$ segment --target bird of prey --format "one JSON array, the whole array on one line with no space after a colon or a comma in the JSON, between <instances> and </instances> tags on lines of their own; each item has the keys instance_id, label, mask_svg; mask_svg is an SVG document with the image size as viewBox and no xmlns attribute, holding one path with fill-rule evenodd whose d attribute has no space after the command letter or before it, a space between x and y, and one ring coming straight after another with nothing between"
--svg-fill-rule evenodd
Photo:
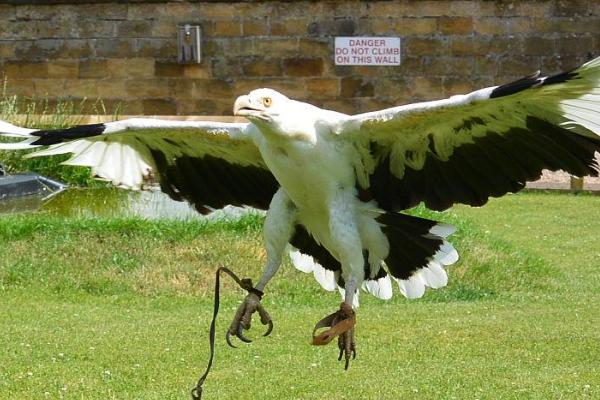
<instances>
[{"instance_id":1,"label":"bird of prey","mask_svg":"<svg viewBox=\"0 0 600 400\"><path fill-rule=\"evenodd\" d=\"M577 176L598 176L600 169L596 156L600 149L600 57L570 71L546 77L536 73L511 83L439 100L406 105L351 116L295 101L272 89L257 89L236 99L233 114L247 118L248 123L227 123L133 119L54 130L36 130L0 123L2 135L24 138L19 143L0 143L0 148L13 150L48 145L33 155L74 154L65 164L90 166L93 174L124 188L141 189L148 175L158 179L161 189L175 200L188 201L202 214L226 205L247 206L267 210L263 233L267 257L262 277L240 306L227 333L245 341L244 330L249 328L252 314L258 311L264 325L273 323L259 301L267 284L275 274L289 245L293 263L304 272L311 272L326 290L340 289L344 300L337 311L318 322L313 333L313 344L326 344L336 338L347 369L350 358L356 356L354 332L358 292L360 288L382 299L390 299L394 280L404 297L420 298L427 287L438 288L447 285L446 267L456 262L459 256L447 238L454 230L453 226L401 213L421 202L433 210L442 211L457 203L481 207L490 198L521 190L527 181L538 179L543 169L562 170Z\"/></svg>"}]
</instances>

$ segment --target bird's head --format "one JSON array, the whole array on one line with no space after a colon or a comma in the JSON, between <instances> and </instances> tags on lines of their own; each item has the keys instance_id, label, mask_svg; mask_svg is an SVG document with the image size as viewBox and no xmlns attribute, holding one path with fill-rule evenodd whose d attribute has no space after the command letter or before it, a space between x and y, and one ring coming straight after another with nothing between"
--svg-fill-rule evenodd
<instances>
[{"instance_id":1,"label":"bird's head","mask_svg":"<svg viewBox=\"0 0 600 400\"><path fill-rule=\"evenodd\" d=\"M282 138L307 140L314 141L314 121L312 117L317 114L309 112L317 110L317 108L308 104L290 99L284 95L272 89L263 88L251 91L249 94L238 97L235 101L233 111L235 116L242 116L247 118L259 127L262 132L270 137L281 139Z\"/></svg>"},{"instance_id":2,"label":"bird's head","mask_svg":"<svg viewBox=\"0 0 600 400\"><path fill-rule=\"evenodd\" d=\"M235 116L242 116L254 121L272 122L285 111L286 105L290 103L290 99L275 90L263 88L251 91L249 94L238 97L235 102L233 111Z\"/></svg>"}]
</instances>

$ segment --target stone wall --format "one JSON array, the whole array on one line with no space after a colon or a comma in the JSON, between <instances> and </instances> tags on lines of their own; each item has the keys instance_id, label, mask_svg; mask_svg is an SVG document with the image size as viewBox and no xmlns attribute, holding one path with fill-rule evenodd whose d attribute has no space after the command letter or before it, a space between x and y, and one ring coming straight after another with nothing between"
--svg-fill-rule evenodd
<instances>
[{"instance_id":1,"label":"stone wall","mask_svg":"<svg viewBox=\"0 0 600 400\"><path fill-rule=\"evenodd\" d=\"M344 112L366 111L414 101L438 98L512 80L539 69L551 73L570 68L600 54L600 1L385 1L203 2L199 1L149 2L140 1L91 3L62 1L60 5L43 5L48 1L4 1L0 6L0 76L6 76L8 93L26 96L103 99L109 108L120 102L126 114L230 114L234 97L257 87L273 87L290 96ZM397 67L340 67L333 64L333 37L358 36L402 36L402 65ZM177 23L198 22L203 30L202 64L197 65L177 65L176 32Z\"/></svg>"}]
</instances>

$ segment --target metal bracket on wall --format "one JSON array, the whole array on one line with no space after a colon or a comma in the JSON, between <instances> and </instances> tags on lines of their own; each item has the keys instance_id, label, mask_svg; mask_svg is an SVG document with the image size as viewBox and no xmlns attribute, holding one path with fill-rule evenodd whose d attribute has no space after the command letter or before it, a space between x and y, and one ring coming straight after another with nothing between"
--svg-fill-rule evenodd
<instances>
[{"instance_id":1,"label":"metal bracket on wall","mask_svg":"<svg viewBox=\"0 0 600 400\"><path fill-rule=\"evenodd\" d=\"M201 62L201 30L199 25L184 24L186 25L178 25L178 63L185 63L196 64Z\"/></svg>"}]
</instances>

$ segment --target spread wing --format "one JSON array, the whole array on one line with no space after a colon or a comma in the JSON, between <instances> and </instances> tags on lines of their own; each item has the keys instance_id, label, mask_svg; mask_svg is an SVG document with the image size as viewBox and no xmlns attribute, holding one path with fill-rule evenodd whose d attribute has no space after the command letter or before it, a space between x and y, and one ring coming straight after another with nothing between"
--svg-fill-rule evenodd
<instances>
[{"instance_id":1,"label":"spread wing","mask_svg":"<svg viewBox=\"0 0 600 400\"><path fill-rule=\"evenodd\" d=\"M175 200L187 200L202 214L229 205L245 205L266 209L279 185L265 165L252 137L256 132L254 125L245 123L225 123L198 121L178 121L136 118L102 124L82 125L66 129L52 130L34 130L19 128L7 123L0 123L0 135L26 138L19 143L0 143L0 149L19 149L43 146L50 146L29 156L43 156L70 153L74 155L63 164L89 166L95 176L111 181L114 185L134 189L141 189L145 181L152 177L159 180L162 190Z\"/></svg>"},{"instance_id":2,"label":"spread wing","mask_svg":"<svg viewBox=\"0 0 600 400\"><path fill-rule=\"evenodd\" d=\"M353 116L340 122L336 129L338 133L352 139L361 156L361 167L356 170L363 197L372 197L385 209L407 209L423 201L427 207L436 210L444 210L457 202L476 206L483 205L491 195L495 197L522 189L527 181L539 178L543 169L562 170L578 176L597 176L599 172L597 153L600 149L600 57L575 70L548 77L542 77L537 73L506 85L488 88L442 100L407 105Z\"/></svg>"}]
</instances>

